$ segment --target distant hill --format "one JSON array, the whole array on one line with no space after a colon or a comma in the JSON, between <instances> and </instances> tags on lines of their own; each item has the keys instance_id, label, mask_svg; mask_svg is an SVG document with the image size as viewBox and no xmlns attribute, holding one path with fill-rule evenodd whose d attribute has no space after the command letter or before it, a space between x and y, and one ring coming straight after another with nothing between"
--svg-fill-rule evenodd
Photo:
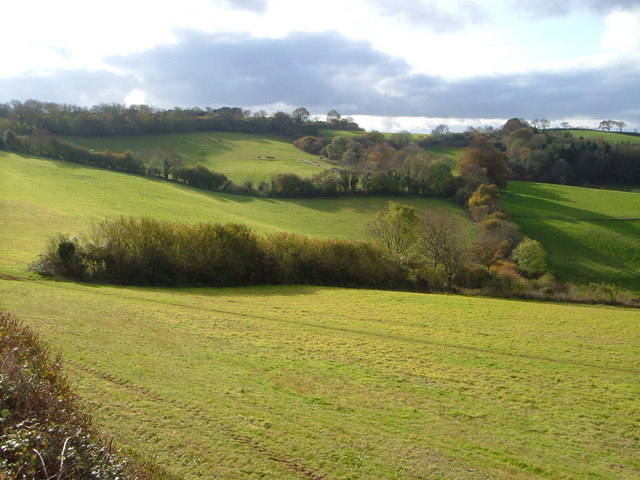
<instances>
[{"instance_id":1,"label":"distant hill","mask_svg":"<svg viewBox=\"0 0 640 480\"><path fill-rule=\"evenodd\" d=\"M274 175L281 173L295 173L304 177L309 177L330 167L328 163L295 147L290 139L273 135L269 136L252 134L221 132L198 132L155 135L120 136L110 137L65 137L65 139L77 144L97 151L108 150L119 153L130 150L149 155L165 146L171 148L180 154L187 165L203 164L213 171L222 173L239 185L249 180L257 184L261 181L269 182Z\"/></svg>"}]
</instances>

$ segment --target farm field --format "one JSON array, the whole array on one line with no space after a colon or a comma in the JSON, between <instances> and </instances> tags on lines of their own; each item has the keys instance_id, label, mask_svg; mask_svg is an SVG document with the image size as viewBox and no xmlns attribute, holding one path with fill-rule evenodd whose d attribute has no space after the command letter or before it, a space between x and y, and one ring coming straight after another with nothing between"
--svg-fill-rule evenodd
<instances>
[{"instance_id":1,"label":"farm field","mask_svg":"<svg viewBox=\"0 0 640 480\"><path fill-rule=\"evenodd\" d=\"M162 478L189 479L216 478L304 478L583 479L636 479L640 474L640 327L636 310L610 307L576 306L467 297L311 287L263 287L228 289L159 289L114 287L25 279L18 281L3 279L0 284L3 306L19 314L60 350L83 398L93 407L96 420L129 453L156 466Z\"/></svg>"},{"instance_id":2,"label":"farm field","mask_svg":"<svg viewBox=\"0 0 640 480\"><path fill-rule=\"evenodd\" d=\"M368 217L385 206L388 199L277 200L216 194L157 180L3 152L0 156L0 206L4 220L0 227L0 296L2 307L15 312L61 352L79 392L92 408L97 422L128 453L151 464L162 479L237 478L455 478L459 479L608 478L634 479L640 474L640 416L640 327L637 310L438 295L296 286L223 289L129 288L44 280L25 271L52 234L82 232L92 220L126 213L189 222L213 221L246 223L260 232L287 230L319 237L362 238ZM624 199L598 200L595 214L625 216L636 209ZM422 210L438 205L464 218L463 210L445 201L402 199ZM539 190L528 191L514 182L509 193L539 198L532 211L543 213L548 206ZM553 202L582 204L590 199L557 190ZM514 200L521 213L531 212Z\"/></svg>"},{"instance_id":3,"label":"farm field","mask_svg":"<svg viewBox=\"0 0 640 480\"><path fill-rule=\"evenodd\" d=\"M627 135L623 133L613 132L606 132L595 130L583 130L571 129L567 131L576 137L582 137L586 139L600 139L605 140L611 143L617 143L624 142L636 144L640 144L640 136L636 135Z\"/></svg>"},{"instance_id":4,"label":"farm field","mask_svg":"<svg viewBox=\"0 0 640 480\"><path fill-rule=\"evenodd\" d=\"M501 195L501 204L511 215L514 221L519 224L524 234L543 243L548 252L551 270L558 272L561 278L581 283L593 282L608 282L639 292L640 288L640 194L636 193L546 184L510 181L507 190Z\"/></svg>"},{"instance_id":5,"label":"farm field","mask_svg":"<svg viewBox=\"0 0 640 480\"><path fill-rule=\"evenodd\" d=\"M97 151L108 150L115 152L133 151L150 152L166 147L172 148L182 156L186 164L191 165L201 163L214 171L222 173L236 183L241 184L250 179L257 185L261 181L269 182L274 175L281 173L295 173L304 177L310 177L322 171L322 167L314 164L331 166L317 156L311 155L295 147L290 140L276 136L265 136L237 133L211 132L111 137L65 137L69 141ZM267 155L275 159L266 159Z\"/></svg>"},{"instance_id":6,"label":"farm field","mask_svg":"<svg viewBox=\"0 0 640 480\"><path fill-rule=\"evenodd\" d=\"M48 239L57 233L79 234L89 228L92 221L122 215L147 215L166 220L194 223L206 222L243 223L261 233L286 231L324 238L366 238L365 226L374 213L386 207L389 198L349 198L280 200L209 192L159 180L86 167L74 164L0 152L0 209L3 214L3 221L0 225L0 250L4 252L0 261L0 272L8 269L13 274L22 273L43 249ZM445 208L461 218L467 218L461 208L449 202L433 199L403 198L402 202L413 205L420 211L430 208Z\"/></svg>"}]
</instances>

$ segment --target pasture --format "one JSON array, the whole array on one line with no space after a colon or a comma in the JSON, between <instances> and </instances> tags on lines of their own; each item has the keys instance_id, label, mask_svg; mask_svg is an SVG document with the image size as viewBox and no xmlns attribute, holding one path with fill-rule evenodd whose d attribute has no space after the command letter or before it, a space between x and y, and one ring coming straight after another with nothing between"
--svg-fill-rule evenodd
<instances>
[{"instance_id":1,"label":"pasture","mask_svg":"<svg viewBox=\"0 0 640 480\"><path fill-rule=\"evenodd\" d=\"M0 270L7 268L14 274L22 272L43 249L48 238L57 233L80 233L88 229L92 221L122 215L142 216L147 215L160 219L192 223L213 222L246 224L260 233L287 231L322 238L362 239L366 237L365 227L371 216L386 207L390 198L330 198L281 200L210 192L160 180L87 167L71 163L36 158L0 152L0 176L2 184L0 191L0 208L3 213L3 221L0 225L0 247L5 253L0 261ZM466 218L464 210L448 201L434 199L403 198L395 200L412 205L420 212L430 208L445 208L462 219Z\"/></svg>"},{"instance_id":2,"label":"pasture","mask_svg":"<svg viewBox=\"0 0 640 480\"><path fill-rule=\"evenodd\" d=\"M329 167L328 163L295 147L290 140L276 136L264 136L238 133L212 132L109 137L65 137L69 141L97 151L110 150L114 152L135 151L149 155L154 151L166 147L171 148L180 154L187 165L203 164L212 170L224 174L235 183L240 184L252 180L256 186L261 181L269 182L274 175L281 173L295 173L304 177L310 177L324 170L322 166Z\"/></svg>"},{"instance_id":3,"label":"pasture","mask_svg":"<svg viewBox=\"0 0 640 480\"><path fill-rule=\"evenodd\" d=\"M640 194L629 192L557 185L511 181L501 197L501 204L509 213L525 234L543 243L549 254L548 260L550 268L563 279L580 283L597 282L606 282L639 292L640 288Z\"/></svg>"},{"instance_id":4,"label":"pasture","mask_svg":"<svg viewBox=\"0 0 640 480\"><path fill-rule=\"evenodd\" d=\"M81 396L91 407L98 426L129 454L149 464L162 479L338 478L549 479L636 479L640 474L640 326L636 309L529 302L455 296L297 286L214 289L131 288L45 280L24 271L52 234L82 232L95 219L124 214L192 222L212 221L245 223L261 232L286 230L319 237L363 238L366 220L389 200L368 198L293 200L277 200L217 194L157 180L54 161L0 152L0 210L0 296L2 307L16 313L60 351ZM624 216L636 211L635 197L591 198L595 193L513 182L504 198L517 213L561 214L571 226L583 209L599 217ZM447 202L424 199L401 199L423 210L438 205L464 218L463 210Z\"/></svg>"},{"instance_id":5,"label":"pasture","mask_svg":"<svg viewBox=\"0 0 640 480\"><path fill-rule=\"evenodd\" d=\"M586 139L598 140L604 140L610 143L625 143L640 144L640 136L636 135L630 135L623 133L612 131L614 132L607 132L596 130L589 130L571 129L567 131L576 137L582 137ZM560 134L563 131L559 131Z\"/></svg>"},{"instance_id":6,"label":"pasture","mask_svg":"<svg viewBox=\"0 0 640 480\"><path fill-rule=\"evenodd\" d=\"M580 306L453 296L309 287L262 287L227 289L154 289L101 286L38 280L0 280L2 303L29 322L60 350L83 398L93 407L96 420L127 452L150 463L164 478L187 479L307 478L578 479L636 479L640 473L640 327L636 310L610 307Z\"/></svg>"}]
</instances>

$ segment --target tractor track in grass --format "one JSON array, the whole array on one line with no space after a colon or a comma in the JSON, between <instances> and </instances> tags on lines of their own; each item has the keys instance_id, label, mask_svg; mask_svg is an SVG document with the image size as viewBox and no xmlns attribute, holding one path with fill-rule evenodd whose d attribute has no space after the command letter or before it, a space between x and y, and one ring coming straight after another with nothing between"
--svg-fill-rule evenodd
<instances>
[{"instance_id":1,"label":"tractor track in grass","mask_svg":"<svg viewBox=\"0 0 640 480\"><path fill-rule=\"evenodd\" d=\"M474 352L502 357L539 361L564 365L571 365L586 368L640 375L640 370L636 369L602 365L566 359L494 350L479 347L442 342L416 337L412 337L390 333L381 333L337 326L322 325L296 320L287 319L280 317L254 314L214 308L201 307L177 302L163 302L152 299L125 295L118 295L124 299L139 301L164 306L169 306L209 313L215 313L243 318L254 319L307 327L325 331L329 331L379 339L392 340L409 343L429 345L456 350ZM111 293L91 292L92 295L98 294L107 296ZM61 285L53 285L62 288L66 288Z\"/></svg>"},{"instance_id":2,"label":"tractor track in grass","mask_svg":"<svg viewBox=\"0 0 640 480\"><path fill-rule=\"evenodd\" d=\"M191 415L209 423L215 423L217 429L235 442L249 447L253 450L273 461L283 465L290 470L306 478L313 480L324 480L325 476L314 471L297 461L269 449L250 437L238 433L228 426L212 420L205 411L188 403L163 396L146 387L141 386L91 366L74 361L67 360L66 363L76 369L84 372L107 382L114 384L131 392L162 405L169 405Z\"/></svg>"}]
</instances>

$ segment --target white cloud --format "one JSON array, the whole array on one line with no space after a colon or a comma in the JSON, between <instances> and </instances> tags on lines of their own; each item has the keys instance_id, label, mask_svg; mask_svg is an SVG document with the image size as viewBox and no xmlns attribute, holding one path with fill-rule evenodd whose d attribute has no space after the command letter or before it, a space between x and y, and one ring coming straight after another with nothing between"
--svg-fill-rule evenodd
<instances>
[{"instance_id":1,"label":"white cloud","mask_svg":"<svg viewBox=\"0 0 640 480\"><path fill-rule=\"evenodd\" d=\"M606 29L603 34L601 44L602 48L623 53L633 52L637 53L640 48L640 8L633 11L628 11L618 10L611 13L606 20Z\"/></svg>"}]
</instances>

